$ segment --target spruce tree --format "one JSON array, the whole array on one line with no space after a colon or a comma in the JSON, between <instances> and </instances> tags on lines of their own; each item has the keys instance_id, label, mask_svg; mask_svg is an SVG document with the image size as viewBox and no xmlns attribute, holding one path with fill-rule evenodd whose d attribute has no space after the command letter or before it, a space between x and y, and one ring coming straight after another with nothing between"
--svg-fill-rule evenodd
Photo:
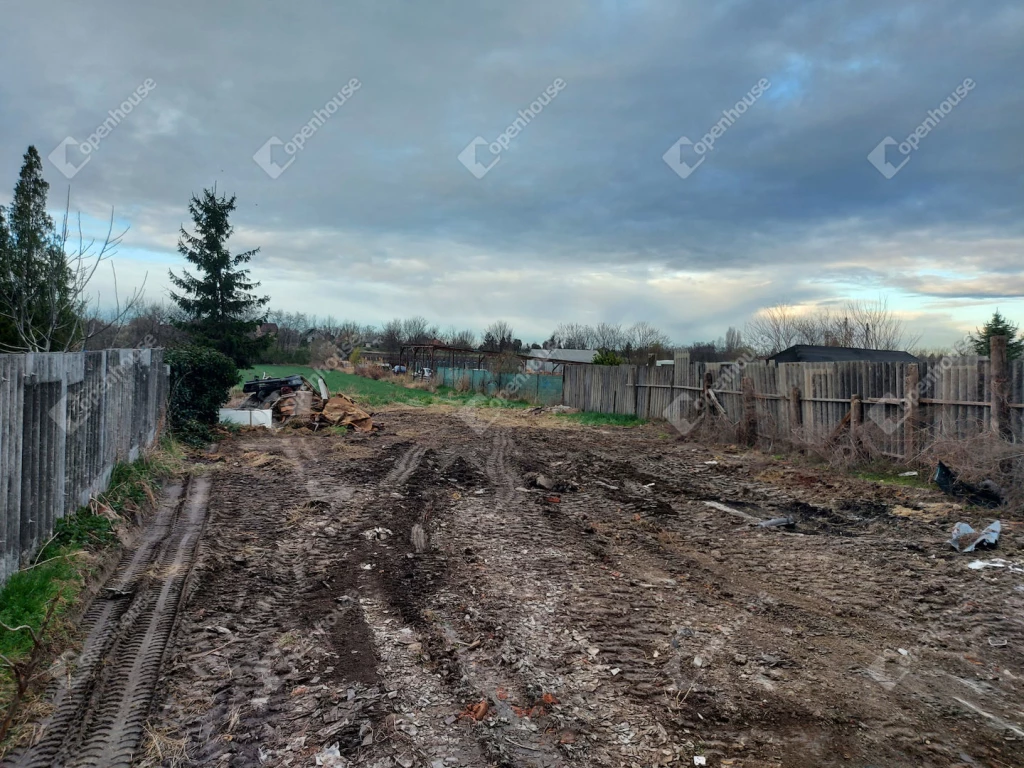
<instances>
[{"instance_id":1,"label":"spruce tree","mask_svg":"<svg viewBox=\"0 0 1024 768\"><path fill-rule=\"evenodd\" d=\"M0 349L8 351L47 351L66 348L79 330L77 314L81 307L76 306L73 288L73 276L53 221L47 212L48 184L43 177L41 159L35 147L30 145L24 156L23 164L5 222L0 221Z\"/></svg>"},{"instance_id":2,"label":"spruce tree","mask_svg":"<svg viewBox=\"0 0 1024 768\"><path fill-rule=\"evenodd\" d=\"M1008 340L1007 347L1007 359L1016 359L1024 355L1024 337L1018 334L1019 326L1004 318L997 309L991 318L981 329L977 329L976 334L971 336L971 342L976 354L986 356L990 355L990 336L1006 336Z\"/></svg>"},{"instance_id":3,"label":"spruce tree","mask_svg":"<svg viewBox=\"0 0 1024 768\"><path fill-rule=\"evenodd\" d=\"M255 332L267 313L262 309L269 301L269 297L258 297L252 291L261 284L249 280L249 271L243 268L260 249L256 249L233 255L227 249L227 241L233 230L228 218L235 209L235 197L217 196L216 190L205 189L201 196L192 196L189 207L195 230L194 235L181 228L178 246L179 253L198 270L198 277L185 271L180 276L170 271L170 281L180 292L170 294L185 316L176 326L189 333L195 343L214 348L233 359L239 368L248 368L269 342L269 337L256 338Z\"/></svg>"}]
</instances>

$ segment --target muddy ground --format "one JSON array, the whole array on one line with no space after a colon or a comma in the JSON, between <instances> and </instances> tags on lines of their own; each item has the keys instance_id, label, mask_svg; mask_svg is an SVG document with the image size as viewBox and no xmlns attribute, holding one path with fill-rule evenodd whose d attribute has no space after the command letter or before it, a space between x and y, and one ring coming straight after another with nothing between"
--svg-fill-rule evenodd
<instances>
[{"instance_id":1,"label":"muddy ground","mask_svg":"<svg viewBox=\"0 0 1024 768\"><path fill-rule=\"evenodd\" d=\"M207 523L156 694L143 764L405 766L693 765L759 767L1024 766L1024 570L968 568L970 562L998 558L1024 565L1022 515L1005 515L1002 547L994 553L959 555L944 545L955 520L989 523L988 514L951 505L937 491L878 484L757 454L732 453L675 441L657 424L638 429L578 427L548 416L500 413L494 422L467 422L454 411L397 408L375 416L386 428L372 435L248 434L230 439L196 469L210 480ZM758 528L749 521L789 515L797 521L792 530Z\"/></svg>"}]
</instances>

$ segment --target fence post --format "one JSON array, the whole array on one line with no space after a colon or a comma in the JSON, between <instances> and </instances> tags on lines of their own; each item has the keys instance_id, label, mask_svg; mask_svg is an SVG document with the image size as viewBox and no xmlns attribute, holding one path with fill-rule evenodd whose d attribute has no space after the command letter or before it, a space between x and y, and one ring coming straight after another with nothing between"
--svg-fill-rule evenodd
<instances>
[{"instance_id":1,"label":"fence post","mask_svg":"<svg viewBox=\"0 0 1024 768\"><path fill-rule=\"evenodd\" d=\"M908 460L916 455L920 417L920 404L921 394L919 390L920 384L919 364L914 363L907 366L905 381L905 404L906 410L904 422L904 459Z\"/></svg>"},{"instance_id":2,"label":"fence post","mask_svg":"<svg viewBox=\"0 0 1024 768\"><path fill-rule=\"evenodd\" d=\"M998 437L1008 437L1010 433L1008 395L1009 371L1007 353L1007 336L993 336L989 338L990 346L991 402L991 427L994 434Z\"/></svg>"},{"instance_id":3,"label":"fence post","mask_svg":"<svg viewBox=\"0 0 1024 768\"><path fill-rule=\"evenodd\" d=\"M751 377L742 377L742 386L743 419L741 424L740 435L741 441L748 446L755 446L758 434L756 403L753 380Z\"/></svg>"},{"instance_id":4,"label":"fence post","mask_svg":"<svg viewBox=\"0 0 1024 768\"><path fill-rule=\"evenodd\" d=\"M701 400L702 406L710 417L714 418L717 414L711 410L711 402L708 394L712 387L713 383L713 376L711 371L705 371L702 384Z\"/></svg>"},{"instance_id":5,"label":"fence post","mask_svg":"<svg viewBox=\"0 0 1024 768\"><path fill-rule=\"evenodd\" d=\"M789 398L789 413L791 430L802 426L801 390L798 386L793 386L790 391Z\"/></svg>"},{"instance_id":6,"label":"fence post","mask_svg":"<svg viewBox=\"0 0 1024 768\"><path fill-rule=\"evenodd\" d=\"M861 445L863 414L862 406L863 406L861 395L856 393L851 396L850 409L850 423L851 441L855 451L859 452Z\"/></svg>"}]
</instances>

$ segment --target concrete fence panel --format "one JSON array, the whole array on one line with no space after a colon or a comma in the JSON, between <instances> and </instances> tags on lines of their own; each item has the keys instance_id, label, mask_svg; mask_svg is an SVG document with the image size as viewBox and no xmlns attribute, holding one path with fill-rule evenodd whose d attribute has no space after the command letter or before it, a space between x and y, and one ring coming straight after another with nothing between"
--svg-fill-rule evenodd
<instances>
[{"instance_id":1,"label":"concrete fence panel","mask_svg":"<svg viewBox=\"0 0 1024 768\"><path fill-rule=\"evenodd\" d=\"M168 371L161 348L68 353L35 353L0 356L0 584L25 564L52 535L56 521L86 504L92 496L106 489L116 463L131 461L156 440L168 393Z\"/></svg>"}]
</instances>

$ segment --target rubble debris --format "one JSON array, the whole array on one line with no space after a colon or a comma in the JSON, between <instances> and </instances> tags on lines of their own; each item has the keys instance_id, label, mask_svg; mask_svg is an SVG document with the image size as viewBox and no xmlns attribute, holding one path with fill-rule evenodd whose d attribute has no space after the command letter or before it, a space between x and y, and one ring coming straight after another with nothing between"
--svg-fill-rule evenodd
<instances>
[{"instance_id":1,"label":"rubble debris","mask_svg":"<svg viewBox=\"0 0 1024 768\"><path fill-rule=\"evenodd\" d=\"M330 400L329 391L322 377L316 377L316 385L299 374L285 377L254 379L243 384L243 391L248 397L235 407L221 409L220 421L273 428L275 422L280 425L294 420L310 423L315 427L320 420L318 416Z\"/></svg>"},{"instance_id":2,"label":"rubble debris","mask_svg":"<svg viewBox=\"0 0 1024 768\"><path fill-rule=\"evenodd\" d=\"M330 768L342 768L349 763L340 755L339 743L335 743L315 755L315 766L324 766Z\"/></svg>"},{"instance_id":3,"label":"rubble debris","mask_svg":"<svg viewBox=\"0 0 1024 768\"><path fill-rule=\"evenodd\" d=\"M796 520L791 517L782 517L762 521L758 523L758 527L767 528L780 527L793 528L796 524Z\"/></svg>"},{"instance_id":4,"label":"rubble debris","mask_svg":"<svg viewBox=\"0 0 1024 768\"><path fill-rule=\"evenodd\" d=\"M976 485L968 483L959 479L958 473L948 467L941 460L937 466L933 480L943 492L950 496L963 499L972 505L990 508L1000 507L1004 500L1003 490L991 480L984 480Z\"/></svg>"},{"instance_id":5,"label":"rubble debris","mask_svg":"<svg viewBox=\"0 0 1024 768\"><path fill-rule=\"evenodd\" d=\"M735 509L719 502L708 500L704 500L703 503L712 508L732 515L752 523L759 524L760 520L740 510Z\"/></svg>"},{"instance_id":6,"label":"rubble debris","mask_svg":"<svg viewBox=\"0 0 1024 768\"><path fill-rule=\"evenodd\" d=\"M392 530L382 527L374 527L363 532L362 535L366 539L371 541L376 540L385 540L394 534Z\"/></svg>"},{"instance_id":7,"label":"rubble debris","mask_svg":"<svg viewBox=\"0 0 1024 768\"><path fill-rule=\"evenodd\" d=\"M272 424L272 416L269 411L261 410L222 408L219 411L219 422L237 424L250 427L263 427L270 428Z\"/></svg>"},{"instance_id":8,"label":"rubble debris","mask_svg":"<svg viewBox=\"0 0 1024 768\"><path fill-rule=\"evenodd\" d=\"M974 570L980 570L988 568L1006 568L1013 573L1020 573L1024 574L1024 566L1018 565L1006 560L999 558L994 558L989 560L975 560L968 564L968 568Z\"/></svg>"},{"instance_id":9,"label":"rubble debris","mask_svg":"<svg viewBox=\"0 0 1024 768\"><path fill-rule=\"evenodd\" d=\"M580 413L579 409L564 405L555 405L551 406L540 406L527 409L524 413L531 415L548 414L571 414Z\"/></svg>"},{"instance_id":10,"label":"rubble debris","mask_svg":"<svg viewBox=\"0 0 1024 768\"><path fill-rule=\"evenodd\" d=\"M319 413L313 415L313 421L317 423L324 423L334 426L352 426L357 432L369 432L373 430L373 423L370 415L357 406L355 402L344 394L338 393L329 398Z\"/></svg>"},{"instance_id":11,"label":"rubble debris","mask_svg":"<svg viewBox=\"0 0 1024 768\"><path fill-rule=\"evenodd\" d=\"M548 490L554 489L556 482L542 474L538 474L533 481L536 486Z\"/></svg>"},{"instance_id":12,"label":"rubble debris","mask_svg":"<svg viewBox=\"0 0 1024 768\"><path fill-rule=\"evenodd\" d=\"M996 520L979 533L972 528L968 523L959 522L954 526L949 544L959 552L973 552L976 547L989 548L994 548L998 546L998 541L1001 530L1000 521Z\"/></svg>"},{"instance_id":13,"label":"rubble debris","mask_svg":"<svg viewBox=\"0 0 1024 768\"><path fill-rule=\"evenodd\" d=\"M464 711L460 715L460 717L474 720L480 722L487 716L489 706L486 699L482 699L479 703L468 705Z\"/></svg>"},{"instance_id":14,"label":"rubble debris","mask_svg":"<svg viewBox=\"0 0 1024 768\"><path fill-rule=\"evenodd\" d=\"M579 488L577 483L567 479L553 477L542 473L529 472L524 475L524 479L528 489L537 489L559 493L570 492L576 492Z\"/></svg>"}]
</instances>

